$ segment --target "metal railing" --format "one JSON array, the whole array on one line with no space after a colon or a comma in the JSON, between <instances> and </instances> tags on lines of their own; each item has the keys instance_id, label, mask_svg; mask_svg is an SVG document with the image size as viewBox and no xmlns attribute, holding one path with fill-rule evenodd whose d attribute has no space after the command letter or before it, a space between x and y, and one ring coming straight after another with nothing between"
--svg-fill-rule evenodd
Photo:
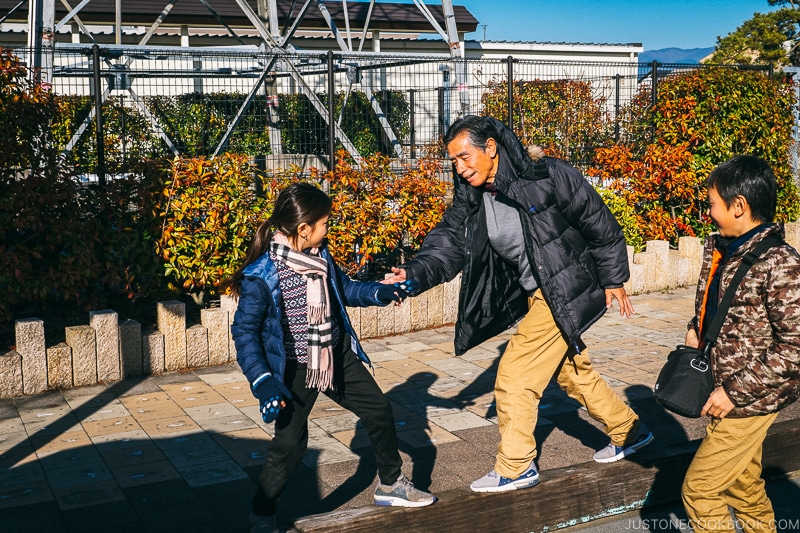
<instances>
[{"instance_id":1,"label":"metal railing","mask_svg":"<svg viewBox=\"0 0 800 533\"><path fill-rule=\"evenodd\" d=\"M91 47L84 45L62 45L52 51L52 91L61 99L64 116L54 117L59 132L54 139L66 162L94 175L124 174L133 160L189 155L214 155L226 150L249 154L265 168L311 167L330 168L335 150L344 149L356 158L378 152L389 156L400 165L424 156L441 157L440 139L449 124L461 115L489 113L508 124L525 142L541 142L580 167L594 148L626 140L631 107L647 107L656 101L660 79L675 72L710 67L703 65L620 62L541 61L512 58L485 60L454 59L449 55L394 56L372 53L268 52L254 48L248 49ZM457 84L453 73L462 68L468 83ZM21 49L15 53L24 59L29 50ZM771 73L770 67L752 67Z\"/></svg>"}]
</instances>

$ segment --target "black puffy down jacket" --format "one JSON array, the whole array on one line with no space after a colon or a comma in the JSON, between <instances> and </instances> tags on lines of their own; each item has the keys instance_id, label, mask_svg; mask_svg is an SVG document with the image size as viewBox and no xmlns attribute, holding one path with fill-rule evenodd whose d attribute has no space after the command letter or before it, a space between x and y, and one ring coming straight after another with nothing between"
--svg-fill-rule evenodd
<instances>
[{"instance_id":1,"label":"black puffy down jacket","mask_svg":"<svg viewBox=\"0 0 800 533\"><path fill-rule=\"evenodd\" d=\"M531 158L513 133L497 120L487 117L497 132L496 139L501 157L507 157L514 171L494 176L497 190L516 202L521 220L526 248L537 281L558 325L572 346L581 349L580 335L606 312L604 289L621 287L629 278L627 249L620 226L601 198L579 171L564 161L547 157ZM481 190L473 187L460 177L456 180L454 199L440 223L427 235L421 249L411 261L403 265L408 278L419 280L422 291L451 279L462 271L461 287L455 337L455 350L458 355L508 328L527 313L527 296L520 285L518 272L494 252L489 244Z\"/></svg>"}]
</instances>

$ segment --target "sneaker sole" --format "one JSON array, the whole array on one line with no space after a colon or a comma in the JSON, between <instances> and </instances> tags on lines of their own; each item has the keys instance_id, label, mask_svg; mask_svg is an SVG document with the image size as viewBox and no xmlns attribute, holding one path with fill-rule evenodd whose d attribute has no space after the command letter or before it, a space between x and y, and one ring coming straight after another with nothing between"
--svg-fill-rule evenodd
<instances>
[{"instance_id":1,"label":"sneaker sole","mask_svg":"<svg viewBox=\"0 0 800 533\"><path fill-rule=\"evenodd\" d=\"M605 464L619 461L630 455L634 454L638 450L650 444L654 439L652 432L647 439L636 444L632 445L613 457L600 459L594 458L595 462Z\"/></svg>"},{"instance_id":2,"label":"sneaker sole","mask_svg":"<svg viewBox=\"0 0 800 533\"><path fill-rule=\"evenodd\" d=\"M374 496L374 504L378 506L408 507L411 508L422 507L431 505L437 501L435 497L431 500L426 500L414 502L393 497L384 497Z\"/></svg>"},{"instance_id":3,"label":"sneaker sole","mask_svg":"<svg viewBox=\"0 0 800 533\"><path fill-rule=\"evenodd\" d=\"M474 487L470 484L470 488L473 492L486 493L493 493L524 489L532 487L539 483L538 475L536 478L524 480L525 481L512 482L501 486L487 487Z\"/></svg>"}]
</instances>

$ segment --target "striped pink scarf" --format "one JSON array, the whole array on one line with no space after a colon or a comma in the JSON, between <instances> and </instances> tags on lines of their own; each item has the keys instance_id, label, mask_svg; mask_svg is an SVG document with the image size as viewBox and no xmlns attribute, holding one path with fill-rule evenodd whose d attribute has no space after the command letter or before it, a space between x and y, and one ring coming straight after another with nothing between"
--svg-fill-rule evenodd
<instances>
[{"instance_id":1,"label":"striped pink scarf","mask_svg":"<svg viewBox=\"0 0 800 533\"><path fill-rule=\"evenodd\" d=\"M308 254L293 250L286 236L280 232L276 232L271 243L271 251L290 268L306 280L308 308L308 362L306 378L306 387L324 391L332 387L333 379L332 320L329 305L330 300L327 283L327 261L320 256L317 248L310 249Z\"/></svg>"}]
</instances>

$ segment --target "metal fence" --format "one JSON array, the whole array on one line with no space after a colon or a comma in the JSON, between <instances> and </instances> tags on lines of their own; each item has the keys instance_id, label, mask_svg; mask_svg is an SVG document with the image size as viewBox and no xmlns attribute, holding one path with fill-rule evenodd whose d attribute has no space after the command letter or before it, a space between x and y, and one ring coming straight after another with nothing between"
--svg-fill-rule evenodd
<instances>
[{"instance_id":1,"label":"metal fence","mask_svg":"<svg viewBox=\"0 0 800 533\"><path fill-rule=\"evenodd\" d=\"M292 166L329 168L335 151L343 148L355 157L383 152L399 165L427 156L441 157L440 138L452 121L465 114L491 113L528 141L547 140L560 155L581 166L592 149L625 139L630 106L648 106L656 100L659 78L677 71L706 68L702 65L614 62L539 61L510 58L499 60L455 60L449 55L392 56L372 53L273 53L256 49L223 50L204 48L164 49L62 45L53 50L51 87L62 103L55 140L66 161L91 175L124 174L132 161L181 155L215 155L225 151L245 152L269 170ZM592 116L578 115L576 101L590 104ZM545 110L545 114L529 115L532 107ZM23 59L30 51L22 49L15 52Z\"/></svg>"}]
</instances>

